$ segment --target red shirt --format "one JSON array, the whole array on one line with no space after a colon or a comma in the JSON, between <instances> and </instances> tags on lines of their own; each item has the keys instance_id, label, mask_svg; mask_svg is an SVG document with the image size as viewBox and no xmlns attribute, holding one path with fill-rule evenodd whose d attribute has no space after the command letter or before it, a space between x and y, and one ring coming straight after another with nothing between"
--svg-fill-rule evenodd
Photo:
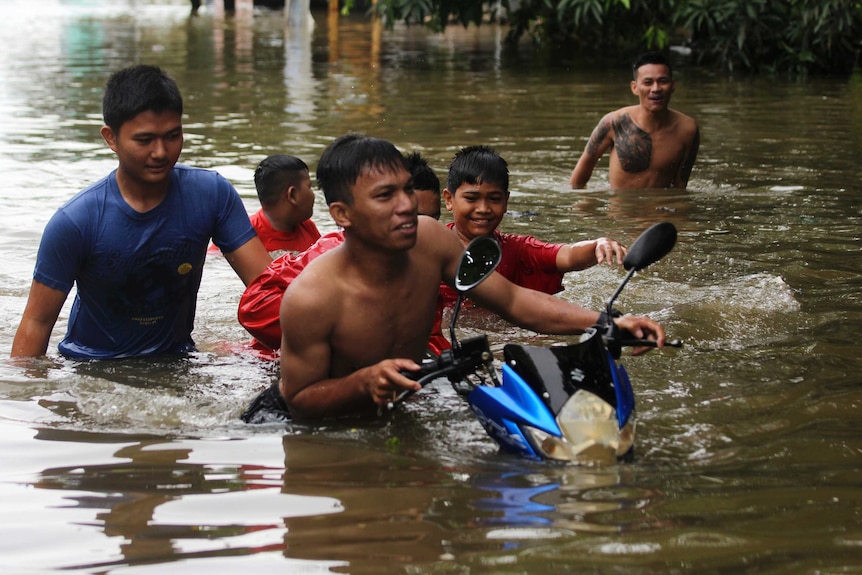
<instances>
[{"instance_id":1,"label":"red shirt","mask_svg":"<svg viewBox=\"0 0 862 575\"><path fill-rule=\"evenodd\" d=\"M558 270L556 261L557 255L563 244L552 244L541 241L532 236L527 236L503 233L496 230L492 233L494 238L501 246L502 255L500 263L496 270L514 284L531 289L550 294L558 293L563 290L562 280L564 274ZM442 299L448 304L454 303L458 293L445 284L441 284ZM454 224L450 223L446 226L452 229Z\"/></svg>"},{"instance_id":2,"label":"red shirt","mask_svg":"<svg viewBox=\"0 0 862 575\"><path fill-rule=\"evenodd\" d=\"M494 238L500 245L502 252L501 261L496 271L513 283L520 286L550 294L558 293L563 290L563 274L557 268L556 257L563 244L552 244L541 241L532 236L527 236L503 233L496 230L492 233ZM457 298L457 291L441 282L437 313L431 337L431 345L443 349L450 347L449 343L442 334L442 312L445 307L454 305ZM449 223L446 227L453 228L455 223Z\"/></svg>"},{"instance_id":3,"label":"red shirt","mask_svg":"<svg viewBox=\"0 0 862 575\"><path fill-rule=\"evenodd\" d=\"M304 220L291 232L277 231L267 218L262 209L250 216L251 223L268 252L281 251L297 253L304 251L310 247L321 235L317 227L311 219Z\"/></svg>"},{"instance_id":4,"label":"red shirt","mask_svg":"<svg viewBox=\"0 0 862 575\"><path fill-rule=\"evenodd\" d=\"M280 349L281 341L280 312L281 301L286 288L313 259L342 243L344 239L343 231L329 233L321 237L306 250L297 255L287 253L275 259L265 271L248 284L240 299L238 317L240 323L257 341L251 344L257 350L268 348L272 350Z\"/></svg>"}]
</instances>

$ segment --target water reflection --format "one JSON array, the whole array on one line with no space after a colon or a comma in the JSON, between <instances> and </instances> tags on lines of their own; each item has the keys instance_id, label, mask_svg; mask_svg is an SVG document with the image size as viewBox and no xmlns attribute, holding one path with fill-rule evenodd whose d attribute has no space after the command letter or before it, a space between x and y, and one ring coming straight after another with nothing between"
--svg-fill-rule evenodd
<instances>
[{"instance_id":1,"label":"water reflection","mask_svg":"<svg viewBox=\"0 0 862 575\"><path fill-rule=\"evenodd\" d=\"M124 444L121 436L94 435L43 429L35 435L36 440L74 446L77 441L121 444L109 457L115 462L49 468L42 471L32 485L42 490L60 490L66 492L63 498L78 510L93 510L92 520L78 523L96 528L117 545L115 557L84 564L80 555L72 554L63 565L70 569L88 569L151 563L155 556L162 561L176 561L186 557L229 556L282 550L288 522L301 515L318 516L343 512L342 503L332 496L297 495L282 487L283 468L257 464L196 463L194 453L206 447L194 442L178 442L156 437Z\"/></svg>"},{"instance_id":2,"label":"water reflection","mask_svg":"<svg viewBox=\"0 0 862 575\"><path fill-rule=\"evenodd\" d=\"M629 190L599 190L587 192L579 191L574 192L573 209L577 216L593 219L598 216L609 217L619 226L632 230L645 229L658 221L668 221L674 224L681 233L696 231L700 231L699 226L692 220L698 208L692 191L684 189L664 189L660 190L650 189L644 190L633 189Z\"/></svg>"},{"instance_id":3,"label":"water reflection","mask_svg":"<svg viewBox=\"0 0 862 575\"><path fill-rule=\"evenodd\" d=\"M314 77L312 67L312 47L313 32L316 25L314 18L311 13L303 9L302 5L307 3L291 1L286 29L284 80L287 97L286 112L295 116L302 122L310 122L317 119L317 112L315 104L315 94L319 90L318 83Z\"/></svg>"},{"instance_id":4,"label":"water reflection","mask_svg":"<svg viewBox=\"0 0 862 575\"><path fill-rule=\"evenodd\" d=\"M343 507L343 512L326 517L294 517L286 520L285 547L289 556L304 559L354 559L361 565L404 563L435 561L445 552L443 541L447 540L452 523L442 522L433 509L450 489L451 474L430 462L408 456L394 459L384 450L369 447L355 441L357 436L347 428L342 433L355 436L353 441L341 441L329 434L327 439L288 436L284 438L285 462L284 491L308 497L335 497Z\"/></svg>"}]
</instances>

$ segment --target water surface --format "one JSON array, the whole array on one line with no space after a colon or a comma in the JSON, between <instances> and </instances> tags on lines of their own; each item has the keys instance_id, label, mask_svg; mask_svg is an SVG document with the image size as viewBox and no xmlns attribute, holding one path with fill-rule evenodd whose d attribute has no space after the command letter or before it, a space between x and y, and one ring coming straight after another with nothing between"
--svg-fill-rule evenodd
<instances>
[{"instance_id":1,"label":"water surface","mask_svg":"<svg viewBox=\"0 0 862 575\"><path fill-rule=\"evenodd\" d=\"M699 119L702 147L688 191L609 191L603 162L585 190L568 190L568 177L592 129L604 112L632 103L628 70L592 69L588 62L557 68L500 47L506 30L449 28L443 36L415 28L380 29L361 17L335 19L315 11L313 28L290 26L281 12L241 11L231 17L204 10L193 19L183 0L6 1L0 21L0 322L0 356L6 357L26 299L41 230L56 207L117 163L99 136L101 91L110 72L136 62L164 65L178 81L187 103L185 163L220 170L238 187L250 212L258 208L250 174L269 153L297 154L314 168L322 148L346 131L362 131L426 155L442 178L454 152L465 144L491 144L510 162L512 199L504 230L561 242L607 235L628 243L655 220L672 220L681 232L678 246L666 259L638 276L618 301L621 310L652 315L686 346L626 360L639 401L637 452L634 463L602 468L567 468L500 455L453 391L442 385L421 394L389 419L314 426L245 426L236 418L250 398L277 377L277 369L240 352L249 337L235 320L241 284L223 259L210 258L205 270L194 336L200 351L187 358L81 364L57 355L71 296L55 329L47 358L30 364L0 362L0 566L8 573L231 573L246 571L321 573L844 573L862 570L862 468L860 263L862 78L728 78L681 65L673 106ZM563 298L599 308L622 277L622 270L602 268L569 275ZM539 336L486 317L466 318L464 332L488 331L497 350L508 340L550 344L567 338ZM323 232L334 229L319 195L314 218Z\"/></svg>"}]
</instances>

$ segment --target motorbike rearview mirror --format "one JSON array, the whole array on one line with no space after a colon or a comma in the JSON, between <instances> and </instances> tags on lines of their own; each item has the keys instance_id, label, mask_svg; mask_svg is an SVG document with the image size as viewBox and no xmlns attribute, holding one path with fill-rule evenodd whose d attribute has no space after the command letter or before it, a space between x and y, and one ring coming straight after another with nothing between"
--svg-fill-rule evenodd
<instances>
[{"instance_id":1,"label":"motorbike rearview mirror","mask_svg":"<svg viewBox=\"0 0 862 575\"><path fill-rule=\"evenodd\" d=\"M464 251L456 271L454 286L458 294L450 324L450 340L454 349L458 349L460 345L455 334L455 325L465 293L474 288L491 275L499 264L502 256L502 251L497 241L492 236L480 236L473 239Z\"/></svg>"},{"instance_id":2,"label":"motorbike rearview mirror","mask_svg":"<svg viewBox=\"0 0 862 575\"><path fill-rule=\"evenodd\" d=\"M677 230L671 222L660 222L653 225L642 233L630 247L623 262L623 266L628 272L616 291L606 304L606 314L609 319L613 314L612 306L624 287L634 274L661 259L671 251L675 245L677 237Z\"/></svg>"},{"instance_id":3,"label":"motorbike rearview mirror","mask_svg":"<svg viewBox=\"0 0 862 575\"><path fill-rule=\"evenodd\" d=\"M490 236L480 236L471 241L464 251L456 272L455 283L455 288L461 295L474 288L487 278L497 267L501 259L501 249L498 243Z\"/></svg>"},{"instance_id":4,"label":"motorbike rearview mirror","mask_svg":"<svg viewBox=\"0 0 862 575\"><path fill-rule=\"evenodd\" d=\"M650 227L638 237L629 249L623 263L625 269L639 271L661 259L671 251L675 245L677 237L677 230L671 222L660 222Z\"/></svg>"}]
</instances>

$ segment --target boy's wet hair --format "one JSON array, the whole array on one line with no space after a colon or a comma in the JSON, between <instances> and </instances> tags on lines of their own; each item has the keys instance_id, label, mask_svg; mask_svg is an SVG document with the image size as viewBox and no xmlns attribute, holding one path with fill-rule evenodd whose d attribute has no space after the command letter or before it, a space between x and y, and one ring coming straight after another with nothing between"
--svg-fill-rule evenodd
<instances>
[{"instance_id":1,"label":"boy's wet hair","mask_svg":"<svg viewBox=\"0 0 862 575\"><path fill-rule=\"evenodd\" d=\"M651 64L667 66L670 78L672 78L672 67L669 59L663 52L657 51L649 51L639 55L633 62L632 67L633 79L637 80L639 68L644 65Z\"/></svg>"},{"instance_id":2,"label":"boy's wet hair","mask_svg":"<svg viewBox=\"0 0 862 575\"><path fill-rule=\"evenodd\" d=\"M307 164L299 158L288 155L271 155L262 161L255 170L254 179L257 195L262 205L270 205L276 203L284 190L290 186L299 186L308 170Z\"/></svg>"},{"instance_id":3,"label":"boy's wet hair","mask_svg":"<svg viewBox=\"0 0 862 575\"><path fill-rule=\"evenodd\" d=\"M428 164L427 160L421 156L420 152L414 152L404 157L406 166L413 178L414 189L419 190L429 190L434 192L436 196L441 196L440 183L439 179L434 171Z\"/></svg>"},{"instance_id":4,"label":"boy's wet hair","mask_svg":"<svg viewBox=\"0 0 862 575\"><path fill-rule=\"evenodd\" d=\"M392 143L382 139L369 137L359 133L351 133L340 137L330 144L323 152L318 163L316 174L317 184L323 191L327 205L337 202L352 204L353 200L352 188L362 171L368 169L386 171L397 171L406 168L404 156Z\"/></svg>"},{"instance_id":5,"label":"boy's wet hair","mask_svg":"<svg viewBox=\"0 0 862 575\"><path fill-rule=\"evenodd\" d=\"M174 80L158 67L146 65L138 65L115 72L108 80L103 98L103 121L113 132L118 133L122 125L142 112L151 111L158 113L169 111L183 115L183 101L178 87Z\"/></svg>"},{"instance_id":6,"label":"boy's wet hair","mask_svg":"<svg viewBox=\"0 0 862 575\"><path fill-rule=\"evenodd\" d=\"M508 193L509 183L509 174L507 162L490 147L482 145L465 147L458 151L449 166L447 181L447 189L454 194L465 183L475 185L483 183L498 184Z\"/></svg>"}]
</instances>

